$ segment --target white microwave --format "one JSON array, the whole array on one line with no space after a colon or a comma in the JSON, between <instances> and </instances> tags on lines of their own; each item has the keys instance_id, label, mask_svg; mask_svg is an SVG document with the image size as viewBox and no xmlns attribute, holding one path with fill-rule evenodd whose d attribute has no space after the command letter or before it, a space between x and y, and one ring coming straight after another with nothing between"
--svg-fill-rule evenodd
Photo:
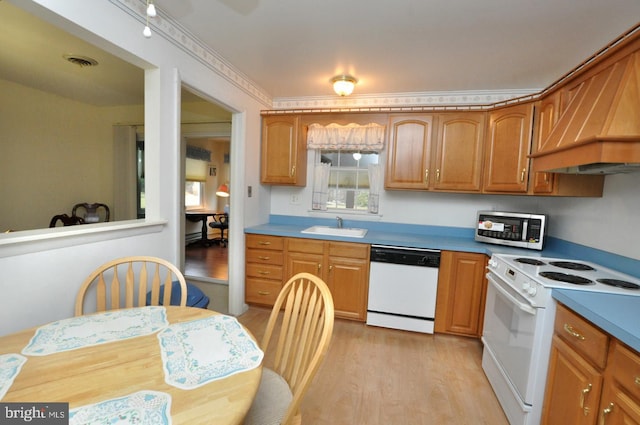
<instances>
[{"instance_id":1,"label":"white microwave","mask_svg":"<svg viewBox=\"0 0 640 425\"><path fill-rule=\"evenodd\" d=\"M536 214L509 212L483 211L478 211L477 216L477 224L475 232L475 240L477 241L523 248L542 250L546 231L547 220L547 216L543 214Z\"/></svg>"}]
</instances>

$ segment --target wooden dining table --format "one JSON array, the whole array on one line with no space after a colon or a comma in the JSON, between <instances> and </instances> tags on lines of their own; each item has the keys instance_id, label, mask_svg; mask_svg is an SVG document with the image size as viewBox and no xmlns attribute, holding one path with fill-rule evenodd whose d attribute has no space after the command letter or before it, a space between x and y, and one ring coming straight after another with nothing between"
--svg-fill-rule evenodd
<instances>
[{"instance_id":1,"label":"wooden dining table","mask_svg":"<svg viewBox=\"0 0 640 425\"><path fill-rule=\"evenodd\" d=\"M68 402L70 410L141 391L157 391L170 395L170 416L173 424L218 424L240 424L251 405L260 382L262 365L211 381L195 388L183 389L166 383L158 332L50 354L34 356L23 354L26 360L1 402ZM219 313L205 309L186 307L168 306L166 310L166 321L172 325L211 317ZM39 328L35 327L0 338L0 355L8 353L20 353L28 345ZM254 343L254 337L242 326Z\"/></svg>"}]
</instances>

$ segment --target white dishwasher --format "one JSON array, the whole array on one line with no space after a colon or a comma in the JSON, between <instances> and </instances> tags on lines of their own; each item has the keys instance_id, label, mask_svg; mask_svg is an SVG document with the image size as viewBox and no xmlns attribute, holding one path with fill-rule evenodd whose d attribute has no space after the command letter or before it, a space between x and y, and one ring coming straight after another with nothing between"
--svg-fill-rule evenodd
<instances>
[{"instance_id":1,"label":"white dishwasher","mask_svg":"<svg viewBox=\"0 0 640 425\"><path fill-rule=\"evenodd\" d=\"M440 260L440 251L436 250L379 245L371 245L369 291L366 323L370 325L433 334L438 276Z\"/></svg>"}]
</instances>

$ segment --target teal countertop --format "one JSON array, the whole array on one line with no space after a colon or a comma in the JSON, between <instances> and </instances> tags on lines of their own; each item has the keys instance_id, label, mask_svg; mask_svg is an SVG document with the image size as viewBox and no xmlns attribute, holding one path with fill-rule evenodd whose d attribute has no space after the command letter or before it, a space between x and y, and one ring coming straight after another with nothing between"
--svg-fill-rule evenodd
<instances>
[{"instance_id":1,"label":"teal countertop","mask_svg":"<svg viewBox=\"0 0 640 425\"><path fill-rule=\"evenodd\" d=\"M628 296L616 294L606 294L584 291L561 289L553 289L552 297L619 340L640 352L640 296Z\"/></svg>"},{"instance_id":2,"label":"teal countertop","mask_svg":"<svg viewBox=\"0 0 640 425\"><path fill-rule=\"evenodd\" d=\"M368 228L367 234L362 238L304 234L300 232L308 227L315 225L335 226L336 220L306 217L271 215L268 223L246 228L244 233L270 235L363 243L479 253L490 255L497 253L573 259L588 261L640 278L640 261L553 238L547 238L544 250L520 249L478 242L474 240L474 229L451 227L356 221L344 218L344 227ZM636 350L640 352L640 296L630 296L606 294L575 290L553 289L553 297L607 332Z\"/></svg>"}]
</instances>

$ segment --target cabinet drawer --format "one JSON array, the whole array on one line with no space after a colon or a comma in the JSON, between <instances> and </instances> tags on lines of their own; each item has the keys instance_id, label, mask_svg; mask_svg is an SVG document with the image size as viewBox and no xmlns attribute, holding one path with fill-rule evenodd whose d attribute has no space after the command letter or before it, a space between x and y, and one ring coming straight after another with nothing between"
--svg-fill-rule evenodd
<instances>
[{"instance_id":1,"label":"cabinet drawer","mask_svg":"<svg viewBox=\"0 0 640 425\"><path fill-rule=\"evenodd\" d=\"M251 234L247 234L246 237L246 248L255 248L265 250L283 250L284 244L283 238L278 236L259 235Z\"/></svg>"},{"instance_id":2,"label":"cabinet drawer","mask_svg":"<svg viewBox=\"0 0 640 425\"><path fill-rule=\"evenodd\" d=\"M352 258L365 259L369 258L370 249L370 245L366 244L357 243L339 242L329 242L329 255L332 256Z\"/></svg>"},{"instance_id":3,"label":"cabinet drawer","mask_svg":"<svg viewBox=\"0 0 640 425\"><path fill-rule=\"evenodd\" d=\"M245 291L245 301L250 304L259 304L273 306L282 287L281 282L272 281L263 279L247 277Z\"/></svg>"},{"instance_id":4,"label":"cabinet drawer","mask_svg":"<svg viewBox=\"0 0 640 425\"><path fill-rule=\"evenodd\" d=\"M571 346L575 350L583 356L591 361L598 367L603 369L606 364L609 340L608 336L598 328L565 307L559 304L557 310L554 328L556 334Z\"/></svg>"},{"instance_id":5,"label":"cabinet drawer","mask_svg":"<svg viewBox=\"0 0 640 425\"><path fill-rule=\"evenodd\" d=\"M246 253L246 262L249 263L267 264L278 265L283 266L283 252L273 251L258 249L248 249Z\"/></svg>"},{"instance_id":6,"label":"cabinet drawer","mask_svg":"<svg viewBox=\"0 0 640 425\"><path fill-rule=\"evenodd\" d=\"M632 351L617 341L616 340L610 361L610 365L614 379L623 387L631 393L635 398L640 399L640 355Z\"/></svg>"},{"instance_id":7,"label":"cabinet drawer","mask_svg":"<svg viewBox=\"0 0 640 425\"><path fill-rule=\"evenodd\" d=\"M320 240L316 240L300 238L287 238L287 251L292 252L297 252L315 254L323 254L324 248L324 241Z\"/></svg>"},{"instance_id":8,"label":"cabinet drawer","mask_svg":"<svg viewBox=\"0 0 640 425\"><path fill-rule=\"evenodd\" d=\"M278 265L263 264L251 263L246 263L246 272L247 276L252 277L267 279L273 279L281 281L283 276L283 267Z\"/></svg>"}]
</instances>

